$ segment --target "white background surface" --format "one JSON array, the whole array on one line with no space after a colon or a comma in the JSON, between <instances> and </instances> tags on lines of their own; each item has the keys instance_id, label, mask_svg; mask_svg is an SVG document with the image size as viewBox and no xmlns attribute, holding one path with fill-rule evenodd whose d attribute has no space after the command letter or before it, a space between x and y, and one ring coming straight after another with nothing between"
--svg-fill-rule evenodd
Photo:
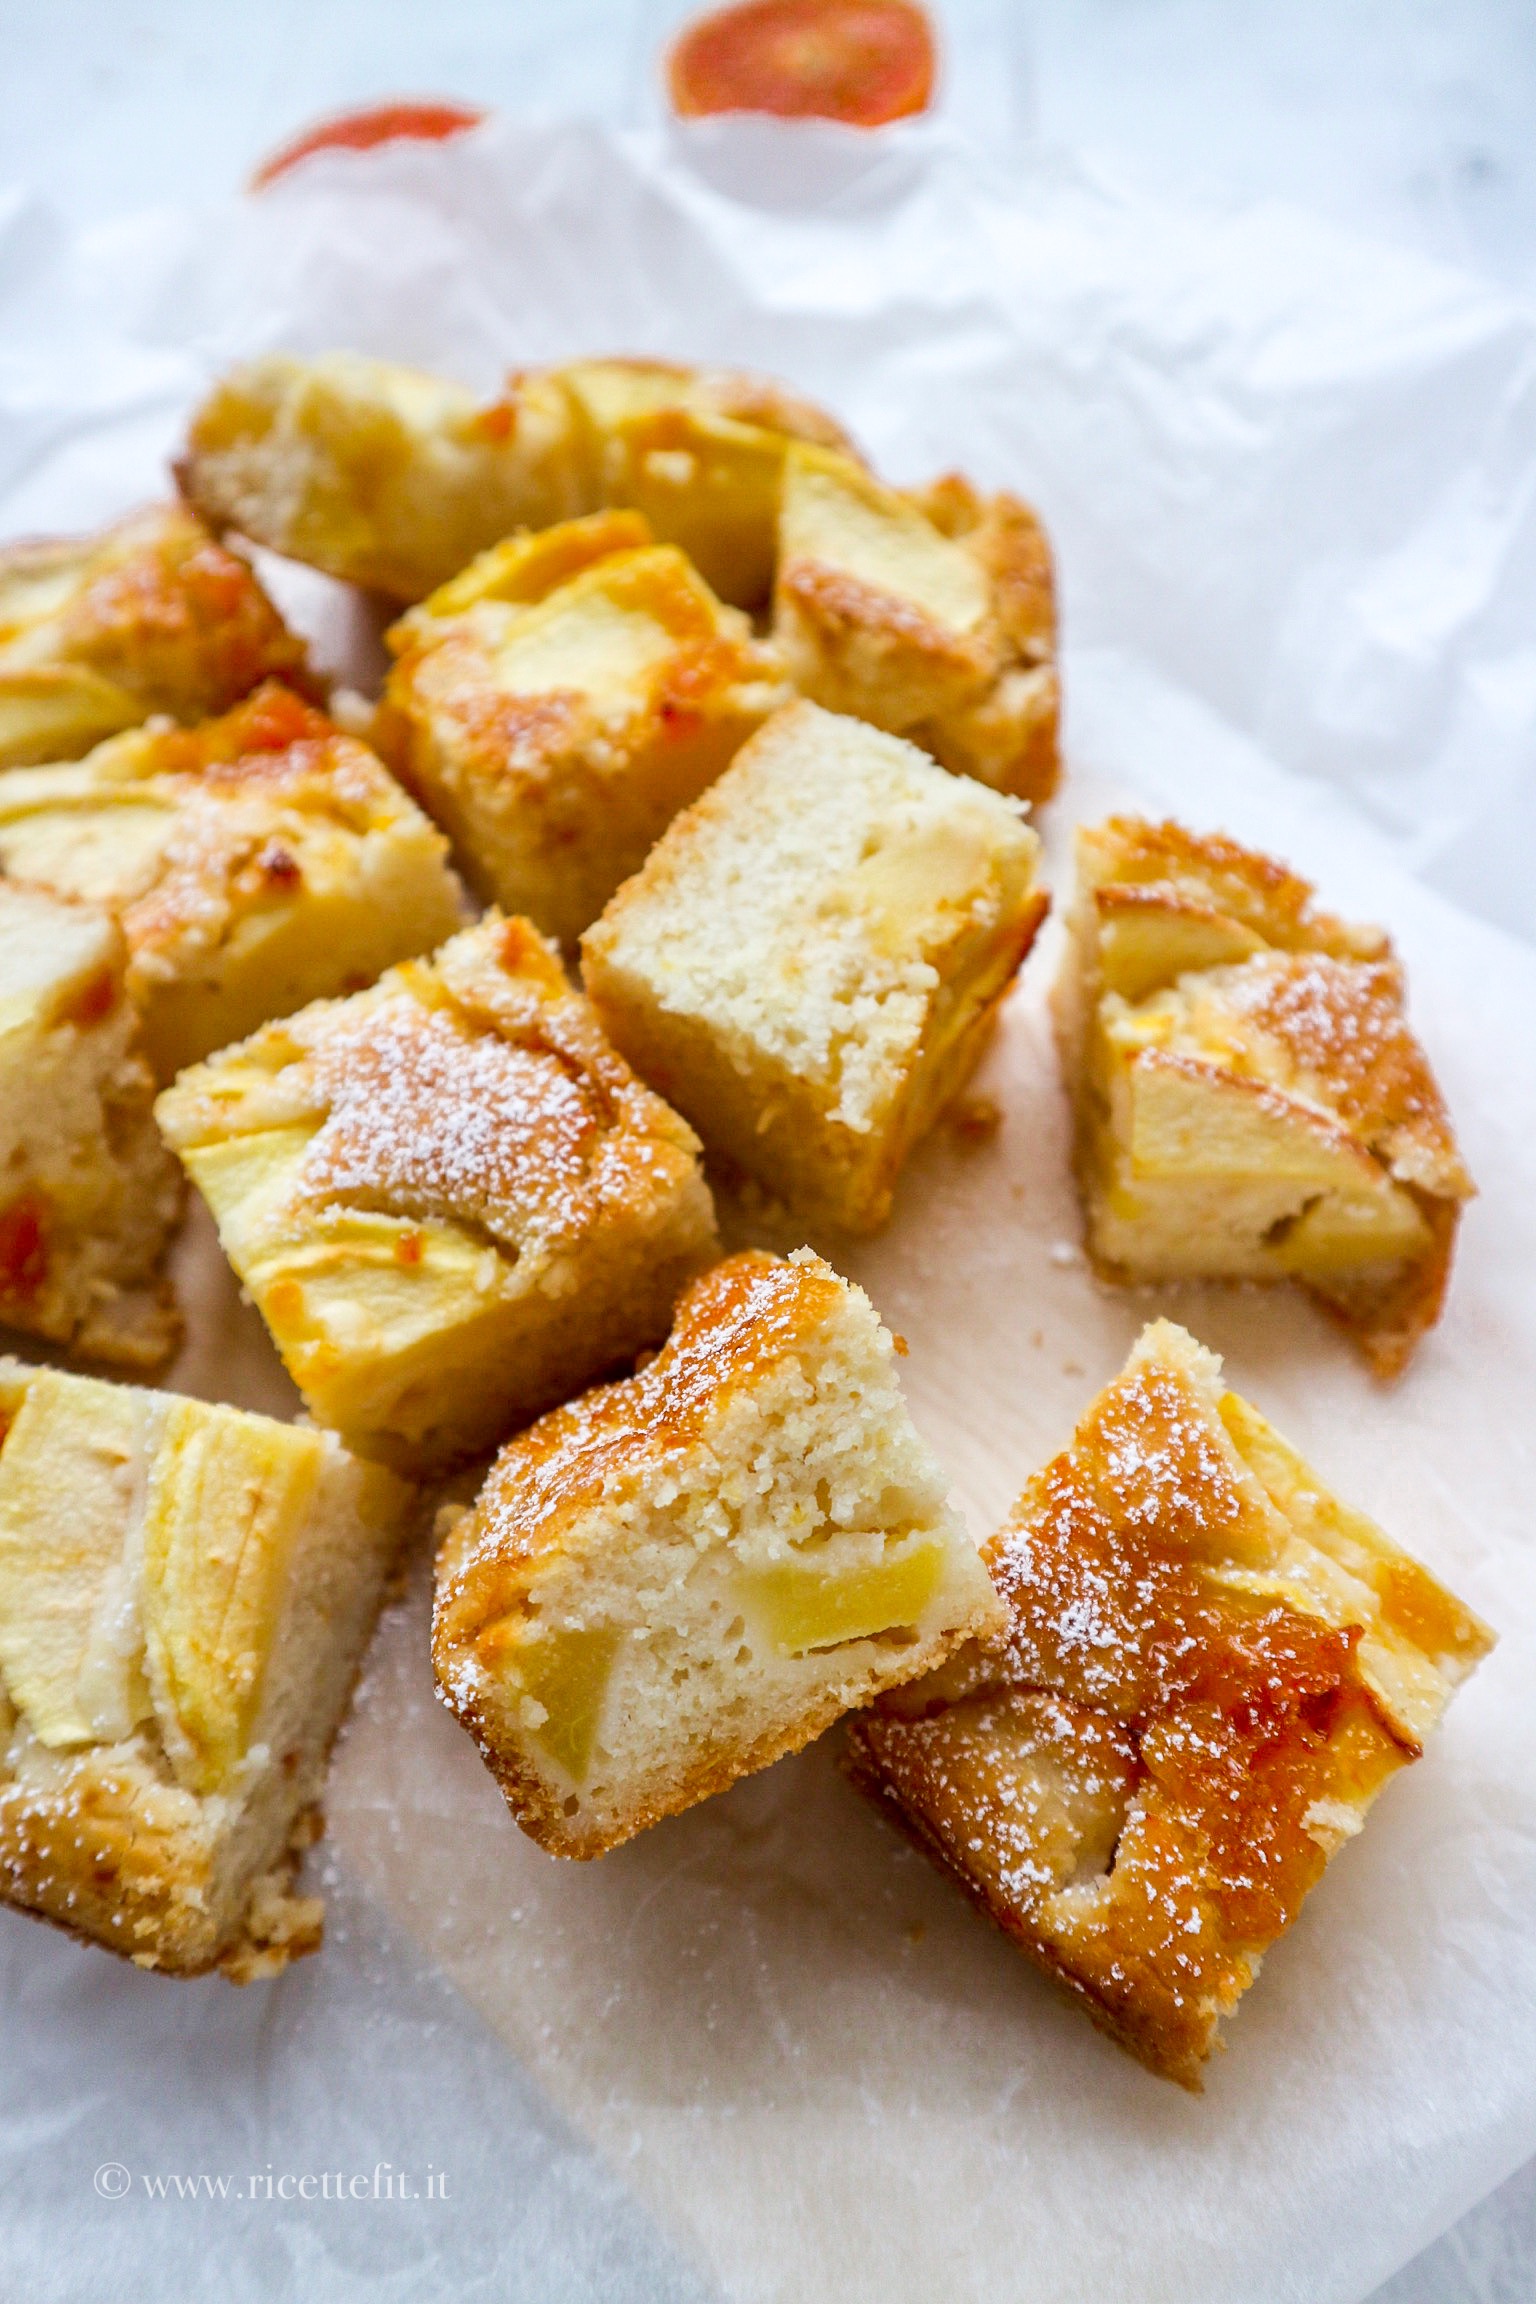
<instances>
[{"instance_id":1,"label":"white background surface","mask_svg":"<svg viewBox=\"0 0 1536 2304\"><path fill-rule=\"evenodd\" d=\"M1536 288L1536 61L1531 20L1520 8L1298 5L1281 17L1186 0L1184 6L1065 6L968 14L954 95L981 134L1001 143L1026 131L1099 151L1150 182L1251 199L1276 195L1525 290ZM4 11L6 66L0 78L0 176L40 188L85 217L218 193L265 147L315 110L379 93L433 91L545 112L574 108L633 114L646 102L638 60L665 14L582 1L512 7L214 9L62 6ZM504 2230L487 2236L485 2293L549 2297L683 2294L647 2240L624 2240L623 2214L593 2177L571 2219L577 2234L609 2234L593 2258L570 2257L556 2288L520 2289L514 2236L533 2196L586 2164L519 2099L516 2072L497 2068L479 2121L486 2165L465 2175L484 2208L493 2136L518 2137L519 2174ZM1509 2304L1536 2291L1536 2184L1521 2178L1382 2293L1396 2304ZM1530 862L1512 837L1499 872L1456 892L1518 929ZM102 2029L103 2089L127 2089L158 2035L125 2028L120 2014ZM341 2022L338 2010L311 1988L257 2034L273 2088L282 2088L284 2024ZM406 2262L386 2274L387 2251L357 2268L374 2293L428 2294L429 2243L414 2229ZM60 1989L59 1959L39 1959L11 1921L0 1940L17 1992ZM85 2288L59 2262L27 2294L114 2295L108 2221ZM387 2127L401 2162L399 2106L347 2104L348 2165ZM429 2104L416 2138L421 2154L465 2158L464 2121L443 2124ZM420 2078L418 2042L461 2017L422 2013L412 2001L396 2045ZM251 2054L250 2018L224 2013L231 2067ZM364 1993L344 1939L326 1964L348 1992ZM276 2239L256 2226L238 2237L226 2221L219 2245L261 2251ZM70 1955L71 1989L92 1990L89 1957ZM312 2294L351 2294L333 2262ZM27 2075L46 2126L47 2074ZM195 2256L186 2216L165 2231ZM77 2201L62 2188L48 2215L73 2216ZM212 2053L189 2016L187 2053Z\"/></svg>"}]
</instances>

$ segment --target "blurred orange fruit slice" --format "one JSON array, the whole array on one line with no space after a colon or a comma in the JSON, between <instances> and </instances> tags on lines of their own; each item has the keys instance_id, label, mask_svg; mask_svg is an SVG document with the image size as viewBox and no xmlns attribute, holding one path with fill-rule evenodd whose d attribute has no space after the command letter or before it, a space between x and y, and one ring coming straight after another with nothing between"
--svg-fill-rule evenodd
<instances>
[{"instance_id":1,"label":"blurred orange fruit slice","mask_svg":"<svg viewBox=\"0 0 1536 2304\"><path fill-rule=\"evenodd\" d=\"M276 152L257 169L249 182L252 191L265 187L312 154L331 149L363 151L400 139L444 140L479 124L486 117L482 110L447 102L394 101L334 116L311 127Z\"/></svg>"},{"instance_id":2,"label":"blurred orange fruit slice","mask_svg":"<svg viewBox=\"0 0 1536 2304\"><path fill-rule=\"evenodd\" d=\"M741 0L696 20L677 38L667 58L667 78L674 109L684 117L740 111L827 118L869 128L923 111L931 101L936 67L934 35L927 14L911 0Z\"/></svg>"}]
</instances>

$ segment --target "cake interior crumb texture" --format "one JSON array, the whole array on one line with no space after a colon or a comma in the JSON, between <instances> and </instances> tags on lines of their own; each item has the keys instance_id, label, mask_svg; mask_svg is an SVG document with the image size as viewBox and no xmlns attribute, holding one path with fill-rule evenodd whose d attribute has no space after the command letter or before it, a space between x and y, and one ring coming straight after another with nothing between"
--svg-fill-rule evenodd
<instances>
[{"instance_id":1,"label":"cake interior crumb texture","mask_svg":"<svg viewBox=\"0 0 1536 2304\"><path fill-rule=\"evenodd\" d=\"M138 1019L125 991L126 952L121 932L108 912L0 879L0 1323L103 1362L153 1372L167 1361L179 1337L179 1320L160 1266L182 1200L182 1180L152 1120L153 1083L142 1049Z\"/></svg>"},{"instance_id":2,"label":"cake interior crumb texture","mask_svg":"<svg viewBox=\"0 0 1536 2304\"><path fill-rule=\"evenodd\" d=\"M476 1740L521 1826L553 1853L590 1857L811 1740L848 1708L934 1664L967 1634L999 1626L1002 1615L972 1542L946 1501L946 1479L910 1421L896 1378L893 1344L864 1295L806 1250L785 1261L754 1250L727 1260L692 1286L664 1349L636 1375L557 1410L504 1449L472 1511L450 1527L439 1561L433 1647L439 1690Z\"/></svg>"},{"instance_id":3,"label":"cake interior crumb texture","mask_svg":"<svg viewBox=\"0 0 1536 2304\"><path fill-rule=\"evenodd\" d=\"M1004 1639L965 1646L932 1677L899 1690L850 1726L848 1764L855 1781L1124 2047L1155 2072L1196 2090L1220 2026L1384 1784L1419 1754L1454 1691L1493 1644L1488 1628L1366 1517L1340 1501L1253 1407L1222 1385L1220 1360L1163 1320L1145 1330L1125 1370L1090 1406L1068 1449L1035 1478L983 1553L1008 1613Z\"/></svg>"},{"instance_id":4,"label":"cake interior crumb texture","mask_svg":"<svg viewBox=\"0 0 1536 2304\"><path fill-rule=\"evenodd\" d=\"M190 1975L217 1966L238 1982L273 1973L320 1942L321 1905L291 1892L298 1849L313 1835L328 1753L377 1612L386 1573L415 1506L414 1492L384 1469L358 1464L327 1434L188 1399L0 1361L0 1896L148 1966Z\"/></svg>"},{"instance_id":5,"label":"cake interior crumb texture","mask_svg":"<svg viewBox=\"0 0 1536 2304\"><path fill-rule=\"evenodd\" d=\"M1114 817L1078 835L1078 888L1057 1005L1066 1067L1076 1106L1076 1158L1092 1255L1106 1278L1136 1281L1212 1278L1301 1281L1383 1375L1396 1375L1442 1309L1461 1206L1473 1193L1435 1077L1406 1017L1404 977L1383 932L1335 919L1315 906L1311 886L1281 864L1224 838Z\"/></svg>"},{"instance_id":6,"label":"cake interior crumb texture","mask_svg":"<svg viewBox=\"0 0 1536 2304\"><path fill-rule=\"evenodd\" d=\"M863 1232L884 1222L906 1154L967 1078L1046 908L1034 876L1039 844L1012 801L940 770L903 740L801 701L775 714L709 792L680 816L582 942L588 990L618 1046L698 1130L709 1150L759 1180L804 1218Z\"/></svg>"},{"instance_id":7,"label":"cake interior crumb texture","mask_svg":"<svg viewBox=\"0 0 1536 2304\"><path fill-rule=\"evenodd\" d=\"M714 1214L693 1134L616 1056L551 949L527 922L488 915L425 962L408 962L350 1000L318 1003L182 1075L156 1106L162 1127L213 1211L224 1247L313 1414L359 1450L410 1471L435 1469L494 1446L507 1432L662 1339L680 1288L716 1250Z\"/></svg>"}]
</instances>

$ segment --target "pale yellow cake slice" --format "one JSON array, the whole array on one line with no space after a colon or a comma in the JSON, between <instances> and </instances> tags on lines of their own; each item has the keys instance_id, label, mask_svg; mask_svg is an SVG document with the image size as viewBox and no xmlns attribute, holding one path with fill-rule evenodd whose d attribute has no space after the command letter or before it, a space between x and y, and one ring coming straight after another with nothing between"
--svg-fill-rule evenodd
<instances>
[{"instance_id":1,"label":"pale yellow cake slice","mask_svg":"<svg viewBox=\"0 0 1536 2304\"><path fill-rule=\"evenodd\" d=\"M747 607L759 605L770 587L783 446L791 436L842 443L837 426L784 389L743 376L649 361L591 361L510 376L502 398L484 405L461 386L355 354L333 353L308 359L276 354L240 366L218 385L194 418L179 478L190 501L217 529L235 528L254 540L402 602L419 601L499 539L613 505L634 505L647 516L658 539L683 546L721 597Z\"/></svg>"},{"instance_id":2,"label":"pale yellow cake slice","mask_svg":"<svg viewBox=\"0 0 1536 2304\"><path fill-rule=\"evenodd\" d=\"M1222 1386L1220 1360L1171 1323L1156 1322L1084 1416L1068 1449L1035 1477L983 1553L1008 1614L1005 1636L964 1647L935 1676L899 1689L849 1726L848 1765L857 1784L1118 2042L1156 2073L1196 2089L1221 2025L1387 1780L1419 1756L1455 1689L1493 1645L1489 1629L1364 1515L1341 1502L1252 1406Z\"/></svg>"},{"instance_id":3,"label":"pale yellow cake slice","mask_svg":"<svg viewBox=\"0 0 1536 2304\"><path fill-rule=\"evenodd\" d=\"M159 713L190 723L224 711L271 674L302 680L306 651L287 629L248 563L225 549L188 509L170 505L150 507L93 536L19 542L0 548L0 768L78 757L103 739Z\"/></svg>"},{"instance_id":4,"label":"pale yellow cake slice","mask_svg":"<svg viewBox=\"0 0 1536 2304\"><path fill-rule=\"evenodd\" d=\"M0 1323L88 1357L154 1373L173 1352L181 1329L161 1265L181 1203L183 1181L153 1122L153 1079L143 1054L139 1022L125 986L126 954L122 933L108 912L0 878Z\"/></svg>"},{"instance_id":5,"label":"pale yellow cake slice","mask_svg":"<svg viewBox=\"0 0 1536 2304\"><path fill-rule=\"evenodd\" d=\"M433 1651L439 1691L472 1734L522 1828L554 1854L590 1858L810 1741L846 1709L938 1662L966 1635L1001 1629L1002 1613L972 1542L946 1501L947 1480L912 1426L895 1376L895 1347L863 1294L805 1249L787 1261L750 1251L718 1265L683 1296L669 1340L643 1370L549 1415L502 1451L472 1511L450 1523L438 1565Z\"/></svg>"},{"instance_id":6,"label":"pale yellow cake slice","mask_svg":"<svg viewBox=\"0 0 1536 2304\"><path fill-rule=\"evenodd\" d=\"M275 681L219 719L185 730L158 724L110 739L80 762L17 770L0 779L0 867L7 875L112 908L127 934L129 992L142 1016L149 1060L160 1079L310 999L368 982L393 962L439 943L462 918L462 894L447 861L447 843L370 750Z\"/></svg>"},{"instance_id":7,"label":"pale yellow cake slice","mask_svg":"<svg viewBox=\"0 0 1536 2304\"><path fill-rule=\"evenodd\" d=\"M0 1361L0 1897L152 1968L192 1975L217 1967L237 1982L271 1974L320 1943L323 1905L292 1892L298 1853L316 1834L327 1758L378 1610L386 1575L415 1505L414 1492L387 1471L354 1461L332 1436L224 1407Z\"/></svg>"},{"instance_id":8,"label":"pale yellow cake slice","mask_svg":"<svg viewBox=\"0 0 1536 2304\"><path fill-rule=\"evenodd\" d=\"M313 1414L357 1450L408 1470L437 1468L477 1452L664 1336L679 1288L716 1251L713 1209L692 1133L618 1058L531 924L489 915L426 961L406 963L351 999L316 1004L183 1074L156 1106L161 1126L214 1213L223 1246Z\"/></svg>"},{"instance_id":9,"label":"pale yellow cake slice","mask_svg":"<svg viewBox=\"0 0 1536 2304\"><path fill-rule=\"evenodd\" d=\"M777 712L698 802L682 813L582 940L584 979L607 1030L640 1072L694 1124L710 1153L759 1182L804 1219L864 1232L884 1223L906 1155L966 1080L1047 907L1035 875L1039 847L1016 802L941 770L910 744L803 701Z\"/></svg>"},{"instance_id":10,"label":"pale yellow cake slice","mask_svg":"<svg viewBox=\"0 0 1536 2304\"><path fill-rule=\"evenodd\" d=\"M392 764L452 837L459 862L478 891L568 945L590 924L679 809L697 797L790 690L772 653L754 641L745 615L722 605L676 547L652 545L640 515L616 510L498 544L404 619L390 636L397 658L375 733Z\"/></svg>"},{"instance_id":11,"label":"pale yellow cake slice","mask_svg":"<svg viewBox=\"0 0 1536 2304\"><path fill-rule=\"evenodd\" d=\"M794 445L786 458L774 595L773 636L800 692L832 710L854 714L920 744L945 766L1032 802L1048 800L1059 782L1059 694L1052 562L1044 532L1032 510L1010 495L985 498L956 476L919 493L898 493L845 456L809 445Z\"/></svg>"},{"instance_id":12,"label":"pale yellow cake slice","mask_svg":"<svg viewBox=\"0 0 1536 2304\"><path fill-rule=\"evenodd\" d=\"M1299 1280L1345 1328L1380 1374L1397 1374L1441 1310L1461 1207L1473 1191L1428 1061L1406 1018L1403 976L1382 931L1338 921L1314 907L1311 886L1281 864L1220 837L1120 816L1078 835L1078 887L1058 1000L1063 1056L1076 1110L1076 1159L1092 1256L1106 1277L1137 1282L1185 1279Z\"/></svg>"}]
</instances>

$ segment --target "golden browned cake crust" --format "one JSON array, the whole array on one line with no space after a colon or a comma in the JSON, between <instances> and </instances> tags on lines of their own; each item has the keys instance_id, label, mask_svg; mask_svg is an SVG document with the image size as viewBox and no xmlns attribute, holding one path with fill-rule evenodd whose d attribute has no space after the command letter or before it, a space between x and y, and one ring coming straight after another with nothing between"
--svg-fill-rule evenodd
<instances>
[{"instance_id":1,"label":"golden browned cake crust","mask_svg":"<svg viewBox=\"0 0 1536 2304\"><path fill-rule=\"evenodd\" d=\"M1279 863L1222 837L1120 816L1079 834L1079 884L1057 1004L1063 1055L1077 1110L1076 1158L1093 1258L1106 1277L1136 1281L1192 1277L1300 1280L1351 1335L1379 1374L1396 1375L1440 1311L1462 1202L1473 1193L1437 1082L1406 1017L1403 975L1381 930L1347 923L1318 909L1309 883Z\"/></svg>"},{"instance_id":2,"label":"golden browned cake crust","mask_svg":"<svg viewBox=\"0 0 1536 2304\"><path fill-rule=\"evenodd\" d=\"M1219 2026L1385 1780L1418 1754L1452 1691L1492 1644L1485 1626L1367 1520L1341 1505L1253 1409L1219 1385L1220 1362L1164 1321L1146 1331L1124 1374L1098 1395L1068 1449L1035 1478L984 1553L1010 1618L1005 1642L963 1650L931 1680L893 1694L849 1731L854 1779L1123 2045L1155 2071L1196 2089Z\"/></svg>"},{"instance_id":3,"label":"golden browned cake crust","mask_svg":"<svg viewBox=\"0 0 1536 2304\"><path fill-rule=\"evenodd\" d=\"M633 1376L590 1392L547 1415L512 1443L501 1459L488 1518L494 1518L494 1543L461 1524L446 1556L451 1582L439 1600L435 1636L448 1645L470 1637L515 1605L542 1554L557 1548L574 1513L602 1499L612 1481L652 1450L684 1448L696 1443L710 1415L813 1332L841 1298L841 1282L820 1261L792 1261L751 1249L725 1260L697 1279L680 1299L670 1335L661 1351Z\"/></svg>"},{"instance_id":4,"label":"golden browned cake crust","mask_svg":"<svg viewBox=\"0 0 1536 2304\"><path fill-rule=\"evenodd\" d=\"M271 681L221 717L188 729L158 724L112 738L80 762L16 771L0 781L0 864L11 876L105 904L117 914L128 940L128 991L142 1014L149 1058L160 1080L275 1014L371 979L393 961L439 943L461 917L461 890L447 863L447 844L371 751L279 682Z\"/></svg>"},{"instance_id":5,"label":"golden browned cake crust","mask_svg":"<svg viewBox=\"0 0 1536 2304\"><path fill-rule=\"evenodd\" d=\"M237 1984L263 1980L322 1947L324 1901L294 1891L302 1853L318 1834L318 1810L297 1821L291 1843L250 1887L234 1922L219 1928L215 1915L218 1888L216 1854L192 1796L158 1779L137 1753L113 1754L70 1769L52 1795L0 1782L0 1898L68 1933L168 1975L191 1977L218 1971Z\"/></svg>"},{"instance_id":6,"label":"golden browned cake crust","mask_svg":"<svg viewBox=\"0 0 1536 2304\"><path fill-rule=\"evenodd\" d=\"M808 1742L850 1705L941 1660L966 1633L996 1627L1002 1616L969 1537L945 1502L945 1479L910 1425L894 1375L893 1346L864 1297L807 1250L786 1261L752 1250L714 1267L682 1296L667 1344L639 1373L556 1410L503 1450L472 1511L450 1528L439 1559L432 1648L440 1691L475 1739L521 1827L555 1854L589 1858Z\"/></svg>"},{"instance_id":7,"label":"golden browned cake crust","mask_svg":"<svg viewBox=\"0 0 1536 2304\"><path fill-rule=\"evenodd\" d=\"M180 506L150 507L94 538L24 542L0 549L0 767L77 756L105 736L160 712L186 722L219 714L270 675L305 681L304 645L288 631L248 563L220 545L196 517Z\"/></svg>"}]
</instances>

